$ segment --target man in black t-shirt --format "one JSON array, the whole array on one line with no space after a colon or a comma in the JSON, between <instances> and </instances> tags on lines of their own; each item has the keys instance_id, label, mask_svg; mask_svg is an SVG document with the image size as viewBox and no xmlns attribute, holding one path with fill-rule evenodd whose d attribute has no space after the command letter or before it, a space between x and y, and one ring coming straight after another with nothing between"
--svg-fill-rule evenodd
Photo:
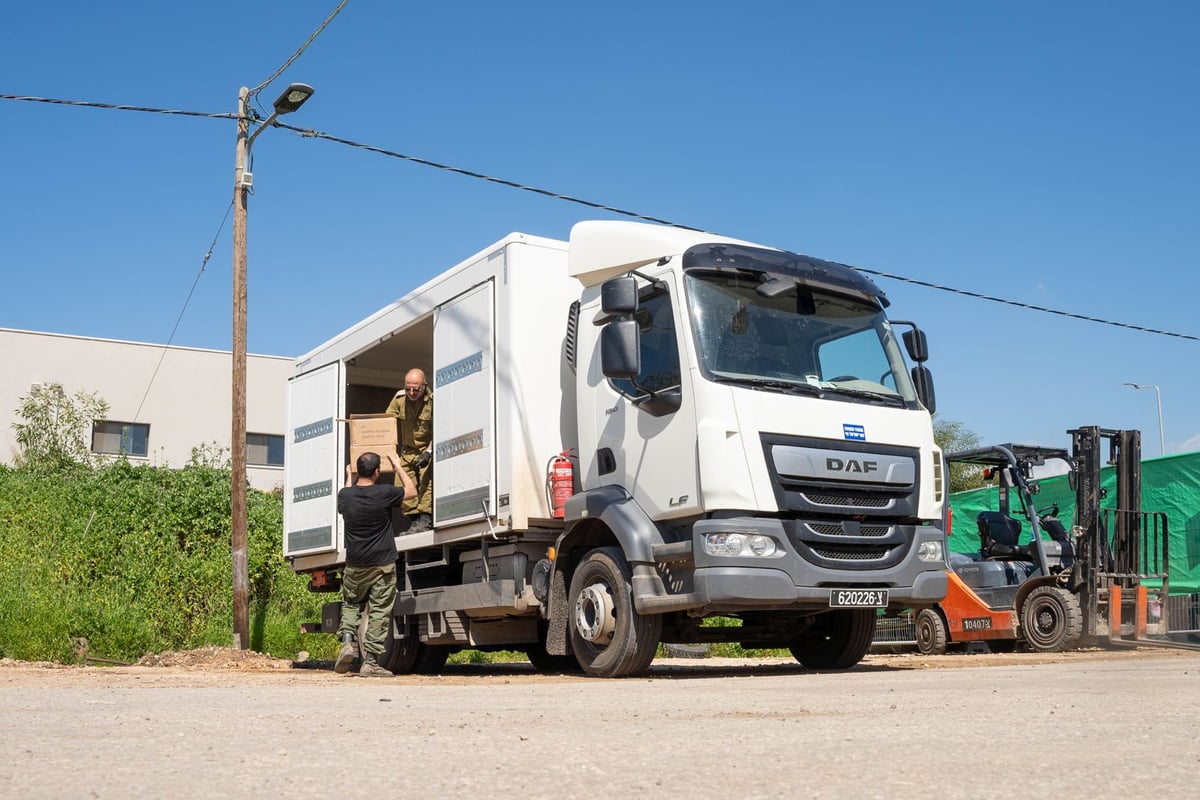
<instances>
[{"instance_id":1,"label":"man in black t-shirt","mask_svg":"<svg viewBox=\"0 0 1200 800\"><path fill-rule=\"evenodd\" d=\"M380 456L368 451L357 459L357 481L348 464L346 468L346 486L338 493L337 508L343 518L346 553L346 564L342 578L343 605L339 633L342 643L334 668L339 675L348 672L359 651L356 639L361 616L365 611L368 625L360 648L363 661L358 674L365 676L390 676L391 672L377 663L378 656L383 652L396 592L396 549L391 521L391 509L402 504L405 496L415 494L416 489L393 451L386 454L396 475L400 476L404 488L379 483Z\"/></svg>"}]
</instances>

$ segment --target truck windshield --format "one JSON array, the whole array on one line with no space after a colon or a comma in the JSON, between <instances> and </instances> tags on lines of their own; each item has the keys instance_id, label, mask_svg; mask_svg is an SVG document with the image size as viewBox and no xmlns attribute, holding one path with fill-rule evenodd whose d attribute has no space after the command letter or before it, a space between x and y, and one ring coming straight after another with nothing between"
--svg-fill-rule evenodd
<instances>
[{"instance_id":1,"label":"truck windshield","mask_svg":"<svg viewBox=\"0 0 1200 800\"><path fill-rule=\"evenodd\" d=\"M914 407L917 401L897 340L882 310L871 300L829 291L753 271L691 270L686 273L686 294L701 367L708 380L746 385L778 392L777 384L802 385L820 390L822 397L847 401Z\"/></svg>"}]
</instances>

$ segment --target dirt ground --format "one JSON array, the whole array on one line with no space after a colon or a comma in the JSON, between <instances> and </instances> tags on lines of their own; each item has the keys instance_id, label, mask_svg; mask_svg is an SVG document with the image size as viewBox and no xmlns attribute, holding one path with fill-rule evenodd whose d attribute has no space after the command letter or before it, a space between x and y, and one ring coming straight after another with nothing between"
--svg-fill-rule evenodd
<instances>
[{"instance_id":1,"label":"dirt ground","mask_svg":"<svg viewBox=\"0 0 1200 800\"><path fill-rule=\"evenodd\" d=\"M660 659L642 678L613 680L536 673L528 663L450 665L442 675L369 678L336 675L327 661L288 661L222 647L146 657L137 665L57 665L0 661L0 740L9 744L0 765L0 795L45 798L235 798L327 793L344 798L517 796L527 800L684 794L692 798L825 798L829 800L927 800L939 797L1056 800L1066 797L1194 797L1200 768L1200 653L1163 650L1087 650L1058 654L871 655L850 671L812 672L790 659Z\"/></svg>"},{"instance_id":2,"label":"dirt ground","mask_svg":"<svg viewBox=\"0 0 1200 800\"><path fill-rule=\"evenodd\" d=\"M208 647L193 650L146 655L134 664L63 664L0 659L0 686L53 686L63 688L75 686L173 686L293 684L348 679L332 672L332 661L309 660L305 653L296 661L225 647ZM1101 649L1089 648L1062 653L951 653L941 656L923 656L917 653L869 654L855 669L911 671L1135 660L1151 653L1157 657L1196 657L1196 653L1148 648ZM372 680L401 684L467 685L492 681L553 682L592 680L585 676L570 674L540 674L524 661L507 663L448 665L440 675L404 675ZM709 677L807 672L791 658L705 658L658 658L646 677Z\"/></svg>"}]
</instances>

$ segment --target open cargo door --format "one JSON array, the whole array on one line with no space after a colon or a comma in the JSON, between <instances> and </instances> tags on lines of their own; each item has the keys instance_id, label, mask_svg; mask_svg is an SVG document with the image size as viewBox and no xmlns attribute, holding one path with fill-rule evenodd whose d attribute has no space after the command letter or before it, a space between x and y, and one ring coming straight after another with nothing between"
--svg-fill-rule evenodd
<instances>
[{"instance_id":1,"label":"open cargo door","mask_svg":"<svg viewBox=\"0 0 1200 800\"><path fill-rule=\"evenodd\" d=\"M342 416L341 400L342 364L338 361L292 378L288 385L288 433L285 440L284 555L293 556L337 550L339 546L336 494L343 481L344 425L338 421Z\"/></svg>"},{"instance_id":2,"label":"open cargo door","mask_svg":"<svg viewBox=\"0 0 1200 800\"><path fill-rule=\"evenodd\" d=\"M496 498L494 417L495 399L493 348L493 283L489 281L464 293L439 309L434 324L434 521L437 526L482 519L486 512L494 515Z\"/></svg>"}]
</instances>

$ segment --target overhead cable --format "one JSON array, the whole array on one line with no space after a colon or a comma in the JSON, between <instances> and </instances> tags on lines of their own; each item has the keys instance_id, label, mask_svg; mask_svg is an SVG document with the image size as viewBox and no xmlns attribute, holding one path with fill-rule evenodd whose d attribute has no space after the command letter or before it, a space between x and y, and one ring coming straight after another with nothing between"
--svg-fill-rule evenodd
<instances>
[{"instance_id":1,"label":"overhead cable","mask_svg":"<svg viewBox=\"0 0 1200 800\"><path fill-rule=\"evenodd\" d=\"M910 278L858 266L846 265L854 269L864 273L938 290L1054 315L1139 331L1200 342L1200 337L1196 336L1104 319L993 296L968 290L958 289L918 279Z\"/></svg>"},{"instance_id":2,"label":"overhead cable","mask_svg":"<svg viewBox=\"0 0 1200 800\"><path fill-rule=\"evenodd\" d=\"M0 99L34 102L62 105L151 113L220 119L237 119L237 115L233 113L208 113L189 111L137 106L109 104L89 101L82 101L31 96L0 94Z\"/></svg>"},{"instance_id":3,"label":"overhead cable","mask_svg":"<svg viewBox=\"0 0 1200 800\"><path fill-rule=\"evenodd\" d=\"M298 133L304 137L322 139L441 170L628 217L693 231L706 232L702 229L578 198L414 156L404 154L317 131L290 125L276 120L273 125ZM1200 341L1198 336L1105 319L1017 301L852 265L847 265L863 273L946 292L1039 312L1116 327L1191 341ZM6 99L88 107L225 119L237 119L237 115L230 113L205 113L14 95L0 94L0 99Z\"/></svg>"},{"instance_id":4,"label":"overhead cable","mask_svg":"<svg viewBox=\"0 0 1200 800\"><path fill-rule=\"evenodd\" d=\"M349 0L342 0L325 20L291 57L270 76L251 90L248 95L253 96L270 84L292 64L338 14Z\"/></svg>"},{"instance_id":5,"label":"overhead cable","mask_svg":"<svg viewBox=\"0 0 1200 800\"><path fill-rule=\"evenodd\" d=\"M137 421L167 352L172 342L200 279L206 268L207 263L211 259L213 251L233 207L233 200L231 200L225 211L224 215L214 237L202 259L200 267L177 318L174 326L151 376L146 390L132 421Z\"/></svg>"},{"instance_id":6,"label":"overhead cable","mask_svg":"<svg viewBox=\"0 0 1200 800\"><path fill-rule=\"evenodd\" d=\"M307 138L323 139L334 142L458 174L568 202L629 217L688 230L701 231L700 229L674 222L566 195L469 170L448 165L415 156L408 155L316 131L302 128L277 121L273 125L296 132Z\"/></svg>"}]
</instances>

